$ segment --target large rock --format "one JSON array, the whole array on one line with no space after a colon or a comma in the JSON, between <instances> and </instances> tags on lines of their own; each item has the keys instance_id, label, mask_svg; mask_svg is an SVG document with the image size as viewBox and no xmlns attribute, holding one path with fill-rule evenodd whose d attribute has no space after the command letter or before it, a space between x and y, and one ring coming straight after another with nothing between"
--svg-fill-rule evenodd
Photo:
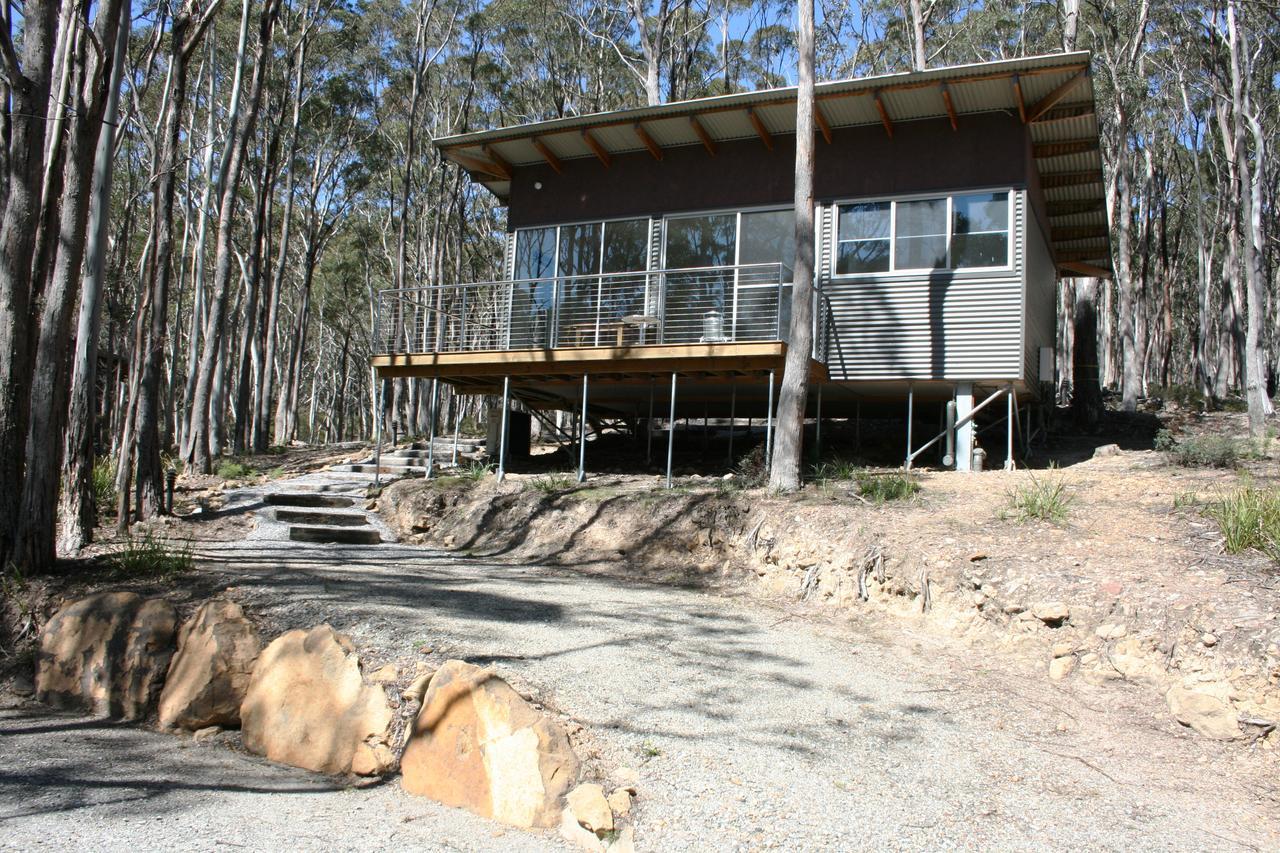
<instances>
[{"instance_id":1,"label":"large rock","mask_svg":"<svg viewBox=\"0 0 1280 853\"><path fill-rule=\"evenodd\" d=\"M239 605L229 601L216 599L204 603L179 631L177 648L160 698L159 723L164 728L178 727L193 731L213 726L235 727L240 723L240 707L248 687L254 664L261 650L261 640Z\"/></svg>"},{"instance_id":2,"label":"large rock","mask_svg":"<svg viewBox=\"0 0 1280 853\"><path fill-rule=\"evenodd\" d=\"M88 711L97 715L128 720L144 719L151 710L173 656L177 615L172 605L162 599L144 599L135 593L119 592L95 594L64 607L48 621L41 633L37 662L36 699L56 707Z\"/></svg>"},{"instance_id":3,"label":"large rock","mask_svg":"<svg viewBox=\"0 0 1280 853\"><path fill-rule=\"evenodd\" d=\"M455 660L446 662L432 679L400 763L404 789L420 795L519 827L555 827L561 815L561 801L566 791L577 781L580 765L561 724L531 706L493 671Z\"/></svg>"},{"instance_id":4,"label":"large rock","mask_svg":"<svg viewBox=\"0 0 1280 853\"><path fill-rule=\"evenodd\" d=\"M1241 736L1241 731L1236 714L1224 700L1210 694L1175 686L1168 691L1166 697L1172 716L1180 723L1190 727L1202 735L1219 740L1231 740Z\"/></svg>"},{"instance_id":5,"label":"large rock","mask_svg":"<svg viewBox=\"0 0 1280 853\"><path fill-rule=\"evenodd\" d=\"M326 624L307 630L292 630L270 643L258 658L240 712L244 747L271 760L327 774L356 773L375 776L389 769L394 760L388 745L392 713L382 687L365 684L352 640Z\"/></svg>"}]
</instances>

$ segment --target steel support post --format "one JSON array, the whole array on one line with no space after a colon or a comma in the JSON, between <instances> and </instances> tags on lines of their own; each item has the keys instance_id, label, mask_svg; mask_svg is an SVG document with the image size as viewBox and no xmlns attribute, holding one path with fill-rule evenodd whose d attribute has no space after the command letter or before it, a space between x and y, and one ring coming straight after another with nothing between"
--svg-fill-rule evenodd
<instances>
[{"instance_id":1,"label":"steel support post","mask_svg":"<svg viewBox=\"0 0 1280 853\"><path fill-rule=\"evenodd\" d=\"M588 374L583 374L582 403L579 434L579 454L577 478L578 484L585 481L585 452L587 433L588 379Z\"/></svg>"},{"instance_id":2,"label":"steel support post","mask_svg":"<svg viewBox=\"0 0 1280 853\"><path fill-rule=\"evenodd\" d=\"M914 383L908 383L908 407L906 429L906 445L907 449L906 456L905 469L910 470L912 462L913 444L914 398Z\"/></svg>"},{"instance_id":3,"label":"steel support post","mask_svg":"<svg viewBox=\"0 0 1280 853\"><path fill-rule=\"evenodd\" d=\"M497 481L502 483L506 473L505 465L506 461L509 399L509 375L503 378L503 389L499 443Z\"/></svg>"},{"instance_id":4,"label":"steel support post","mask_svg":"<svg viewBox=\"0 0 1280 853\"><path fill-rule=\"evenodd\" d=\"M651 380L649 391L649 396L648 417L646 423L646 465L650 465L652 461L653 416L654 402L654 385Z\"/></svg>"},{"instance_id":5,"label":"steel support post","mask_svg":"<svg viewBox=\"0 0 1280 853\"><path fill-rule=\"evenodd\" d=\"M1014 445L1014 428L1015 406L1014 395L1012 386L1009 386L1007 393L1007 414L1006 421L1007 443L1007 455L1004 467L1005 471L1010 471L1014 469L1014 459L1013 455Z\"/></svg>"},{"instance_id":6,"label":"steel support post","mask_svg":"<svg viewBox=\"0 0 1280 853\"><path fill-rule=\"evenodd\" d=\"M766 431L765 468L766 473L771 473L773 437L773 408L775 373L772 369L768 374L768 385Z\"/></svg>"},{"instance_id":7,"label":"steel support post","mask_svg":"<svg viewBox=\"0 0 1280 853\"><path fill-rule=\"evenodd\" d=\"M373 459L375 470L374 488L380 487L380 462L384 413L385 379L375 372L378 384L376 399L375 426L375 443Z\"/></svg>"},{"instance_id":8,"label":"steel support post","mask_svg":"<svg viewBox=\"0 0 1280 853\"><path fill-rule=\"evenodd\" d=\"M429 418L428 459L425 474L425 478L431 478L434 473L434 443L438 410L438 379L433 377L431 385L431 398L429 408Z\"/></svg>"},{"instance_id":9,"label":"steel support post","mask_svg":"<svg viewBox=\"0 0 1280 853\"><path fill-rule=\"evenodd\" d=\"M972 472L972 460L975 442L975 426L970 416L973 411L973 383L961 383L956 386L956 413L959 425L956 437L956 471Z\"/></svg>"},{"instance_id":10,"label":"steel support post","mask_svg":"<svg viewBox=\"0 0 1280 853\"><path fill-rule=\"evenodd\" d=\"M458 462L460 426L462 418L463 407L461 404L461 397L455 394L455 418L453 434L452 456L451 462L456 469Z\"/></svg>"},{"instance_id":11,"label":"steel support post","mask_svg":"<svg viewBox=\"0 0 1280 853\"><path fill-rule=\"evenodd\" d=\"M669 490L672 486L672 473L675 418L677 383L677 374L673 371L671 381L671 390L669 412L668 446L667 451L666 486Z\"/></svg>"},{"instance_id":12,"label":"steel support post","mask_svg":"<svg viewBox=\"0 0 1280 853\"><path fill-rule=\"evenodd\" d=\"M822 439L822 397L823 385L818 383L817 388L816 411L815 436L815 460L821 459Z\"/></svg>"}]
</instances>

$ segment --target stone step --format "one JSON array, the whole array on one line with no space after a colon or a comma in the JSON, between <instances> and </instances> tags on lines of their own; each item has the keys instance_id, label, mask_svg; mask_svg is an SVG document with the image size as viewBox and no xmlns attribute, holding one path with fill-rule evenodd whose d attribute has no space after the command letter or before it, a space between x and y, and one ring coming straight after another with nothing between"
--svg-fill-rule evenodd
<instances>
[{"instance_id":1,"label":"stone step","mask_svg":"<svg viewBox=\"0 0 1280 853\"><path fill-rule=\"evenodd\" d=\"M377 544L381 542L380 534L373 528L352 528L321 526L294 525L290 527L289 538L293 541L316 543L349 544Z\"/></svg>"},{"instance_id":2,"label":"stone step","mask_svg":"<svg viewBox=\"0 0 1280 853\"><path fill-rule=\"evenodd\" d=\"M379 473L385 475L402 476L420 474L425 474L425 466L405 465L386 465L376 466L371 462L357 463L335 466L332 470L343 472L363 473L372 474Z\"/></svg>"},{"instance_id":3,"label":"stone step","mask_svg":"<svg viewBox=\"0 0 1280 853\"><path fill-rule=\"evenodd\" d=\"M483 447L486 443L484 439L466 438L458 438L458 447L460 452L472 452ZM453 446L453 437L439 437L434 440L435 449L438 454L442 450L451 451ZM429 447L431 442L423 440L413 442L407 449L426 451Z\"/></svg>"},{"instance_id":4,"label":"stone step","mask_svg":"<svg viewBox=\"0 0 1280 853\"><path fill-rule=\"evenodd\" d=\"M294 524L315 525L328 525L344 527L353 527L368 526L368 519L363 513L331 512L318 512L283 508L275 510L275 516L277 521Z\"/></svg>"},{"instance_id":5,"label":"stone step","mask_svg":"<svg viewBox=\"0 0 1280 853\"><path fill-rule=\"evenodd\" d=\"M348 508L355 505L356 499L348 496L317 494L313 493L289 493L271 493L264 496L264 502L269 505L314 508Z\"/></svg>"}]
</instances>

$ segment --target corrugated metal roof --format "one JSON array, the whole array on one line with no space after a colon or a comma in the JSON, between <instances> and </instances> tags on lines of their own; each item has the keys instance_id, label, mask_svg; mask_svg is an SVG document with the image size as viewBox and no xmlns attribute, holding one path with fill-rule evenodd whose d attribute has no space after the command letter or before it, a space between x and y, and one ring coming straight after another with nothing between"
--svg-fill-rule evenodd
<instances>
[{"instance_id":1,"label":"corrugated metal roof","mask_svg":"<svg viewBox=\"0 0 1280 853\"><path fill-rule=\"evenodd\" d=\"M1049 211L1051 229L1106 223L1105 208L1081 214L1079 202L1105 202L1101 157L1097 149L1098 127L1087 51L955 66L817 84L815 95L823 116L832 128L880 124L883 120L877 100L891 123L988 112L1003 111L1022 116L1029 124ZM509 168L546 162L543 148L559 161L596 157L585 132L609 155L646 150L645 134L659 148L702 144L693 124L695 120L715 142L757 137L751 111L771 136L795 133L795 86L539 122L440 138L434 145L502 199L510 190ZM1089 245L1097 246L1097 257L1086 256L1090 249L1076 242L1054 241L1055 253L1100 270L1110 270L1109 246L1104 238ZM952 101L949 112L944 91Z\"/></svg>"}]
</instances>

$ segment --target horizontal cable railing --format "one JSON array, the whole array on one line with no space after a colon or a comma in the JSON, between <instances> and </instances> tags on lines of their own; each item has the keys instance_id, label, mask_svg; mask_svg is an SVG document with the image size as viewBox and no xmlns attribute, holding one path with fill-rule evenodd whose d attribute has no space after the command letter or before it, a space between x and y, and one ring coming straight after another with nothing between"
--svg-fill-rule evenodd
<instances>
[{"instance_id":1,"label":"horizontal cable railing","mask_svg":"<svg viewBox=\"0 0 1280 853\"><path fill-rule=\"evenodd\" d=\"M666 344L692 344L787 340L790 321L791 270L777 263L598 274L429 286L379 291L376 307L373 347L378 354L437 353ZM825 351L830 313L823 300L816 301L814 354Z\"/></svg>"}]
</instances>

